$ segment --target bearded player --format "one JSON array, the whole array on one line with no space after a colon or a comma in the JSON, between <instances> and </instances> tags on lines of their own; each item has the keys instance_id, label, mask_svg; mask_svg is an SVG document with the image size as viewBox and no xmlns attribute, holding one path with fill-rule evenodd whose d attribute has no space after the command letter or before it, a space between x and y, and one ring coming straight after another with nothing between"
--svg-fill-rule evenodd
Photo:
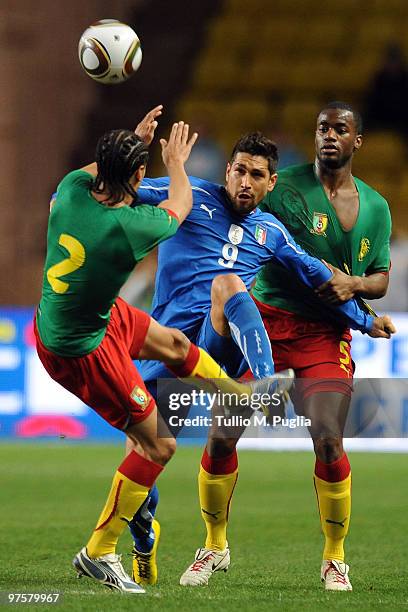
<instances>
[{"instance_id":1,"label":"bearded player","mask_svg":"<svg viewBox=\"0 0 408 612\"><path fill-rule=\"evenodd\" d=\"M386 293L390 263L389 246L391 223L387 202L374 190L351 174L352 157L362 144L362 124L360 115L349 105L333 101L318 114L316 134L316 158L314 163L288 168L280 172L275 189L266 196L260 208L276 215L305 250L331 264L334 276L314 294L288 274L278 262L268 262L258 277L253 293L271 342L276 371L291 367L299 379L305 379L302 402L295 408L312 421L314 428L310 430L316 456L314 479L322 529L325 539L321 569L321 578L327 590L346 591L353 590L348 575L349 567L344 561L344 541L348 531L351 508L351 474L349 462L343 447L343 431L352 393L353 364L350 353L351 336L349 330L337 321L329 322L327 312L323 312L319 298L330 304L340 304L352 298L380 298ZM181 582L186 585L208 584L214 559L226 543L226 523L222 531L217 519L203 515L207 529L206 547L197 551L196 560L183 574ZM234 442L218 441L214 452L221 460L234 450ZM208 486L200 495L210 506L213 495ZM215 547L211 540L211 534L217 528L219 537ZM225 476L219 475L219 487ZM211 484L215 488L215 476Z\"/></svg>"}]
</instances>

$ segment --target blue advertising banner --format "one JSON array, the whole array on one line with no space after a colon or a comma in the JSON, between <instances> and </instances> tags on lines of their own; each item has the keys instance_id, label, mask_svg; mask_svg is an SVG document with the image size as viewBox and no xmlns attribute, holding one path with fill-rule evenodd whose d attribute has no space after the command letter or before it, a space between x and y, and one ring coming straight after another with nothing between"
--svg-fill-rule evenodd
<instances>
[{"instance_id":1,"label":"blue advertising banner","mask_svg":"<svg viewBox=\"0 0 408 612\"><path fill-rule=\"evenodd\" d=\"M34 313L33 309L2 308L0 312L0 439L11 438L67 438L79 440L95 439L104 440L123 440L123 435L107 424L93 411L51 379L44 369L36 354L32 322Z\"/></svg>"}]
</instances>

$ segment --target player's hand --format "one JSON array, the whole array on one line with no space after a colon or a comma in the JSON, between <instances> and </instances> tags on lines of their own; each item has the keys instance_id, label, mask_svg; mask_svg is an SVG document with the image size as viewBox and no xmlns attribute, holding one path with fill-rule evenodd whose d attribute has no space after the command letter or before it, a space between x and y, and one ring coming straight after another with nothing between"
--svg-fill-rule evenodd
<instances>
[{"instance_id":1,"label":"player's hand","mask_svg":"<svg viewBox=\"0 0 408 612\"><path fill-rule=\"evenodd\" d=\"M358 277L347 275L339 269L331 265L324 261L325 265L333 272L333 277L314 290L318 297L328 304L333 305L337 305L345 302L353 298L357 291L358 286Z\"/></svg>"},{"instance_id":2,"label":"player's hand","mask_svg":"<svg viewBox=\"0 0 408 612\"><path fill-rule=\"evenodd\" d=\"M368 333L369 336L375 338L385 338L389 339L392 334L396 333L396 329L391 319L388 315L379 317L375 317L372 328Z\"/></svg>"},{"instance_id":3,"label":"player's hand","mask_svg":"<svg viewBox=\"0 0 408 612\"><path fill-rule=\"evenodd\" d=\"M173 124L168 141L161 139L160 143L162 147L162 155L163 161L167 169L173 164L184 164L187 160L191 152L191 150L198 137L198 133L194 132L189 140L189 125L181 121Z\"/></svg>"},{"instance_id":4,"label":"player's hand","mask_svg":"<svg viewBox=\"0 0 408 612\"><path fill-rule=\"evenodd\" d=\"M135 134L139 136L147 145L150 145L154 137L155 130L158 125L157 119L162 113L163 105L158 105L147 113L145 117L142 120L137 126L135 130Z\"/></svg>"}]
</instances>

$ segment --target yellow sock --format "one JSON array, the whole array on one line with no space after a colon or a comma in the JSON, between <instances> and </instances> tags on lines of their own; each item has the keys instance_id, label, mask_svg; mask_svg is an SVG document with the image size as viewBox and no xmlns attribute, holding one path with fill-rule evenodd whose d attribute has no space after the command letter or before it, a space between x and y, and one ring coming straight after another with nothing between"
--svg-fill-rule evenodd
<instances>
[{"instance_id":1,"label":"yellow sock","mask_svg":"<svg viewBox=\"0 0 408 612\"><path fill-rule=\"evenodd\" d=\"M325 544L323 554L323 559L333 559L344 561L344 541L348 532L351 510L351 472L345 479L337 482L329 482L320 478L315 475L314 480L318 502L322 529L325 539Z\"/></svg>"},{"instance_id":2,"label":"yellow sock","mask_svg":"<svg viewBox=\"0 0 408 612\"><path fill-rule=\"evenodd\" d=\"M91 537L86 547L88 554L91 558L96 558L106 554L115 552L117 542L119 537L139 507L143 504L149 491L149 487L141 485L128 478L121 473L117 471L114 476L112 486L106 503Z\"/></svg>"},{"instance_id":3,"label":"yellow sock","mask_svg":"<svg viewBox=\"0 0 408 612\"><path fill-rule=\"evenodd\" d=\"M230 466L232 459L234 469L230 473L224 474L217 474L209 473L201 464L198 479L201 514L206 526L207 534L205 545L206 548L222 551L226 548L227 542L227 528L230 506L233 493L238 477L238 471L235 451L229 461ZM205 450L202 462L206 463L205 459L206 457L207 463L211 461ZM214 461L225 462L221 459Z\"/></svg>"},{"instance_id":4,"label":"yellow sock","mask_svg":"<svg viewBox=\"0 0 408 612\"><path fill-rule=\"evenodd\" d=\"M249 386L237 382L230 378L226 373L212 357L202 349L198 347L199 353L199 358L197 363L189 376L207 379L216 379L216 386L222 391L226 393L233 393L239 396L245 395L247 396L251 394Z\"/></svg>"}]
</instances>

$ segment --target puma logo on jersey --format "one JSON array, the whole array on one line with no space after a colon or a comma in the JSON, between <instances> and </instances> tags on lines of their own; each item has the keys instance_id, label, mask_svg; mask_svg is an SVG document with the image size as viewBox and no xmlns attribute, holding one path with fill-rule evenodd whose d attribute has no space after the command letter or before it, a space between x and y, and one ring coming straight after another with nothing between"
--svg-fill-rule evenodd
<instances>
[{"instance_id":1,"label":"puma logo on jersey","mask_svg":"<svg viewBox=\"0 0 408 612\"><path fill-rule=\"evenodd\" d=\"M210 209L204 204L201 204L200 207L200 209L202 209L206 211L208 213L211 220L213 219L213 212L216 211L216 208Z\"/></svg>"}]
</instances>

